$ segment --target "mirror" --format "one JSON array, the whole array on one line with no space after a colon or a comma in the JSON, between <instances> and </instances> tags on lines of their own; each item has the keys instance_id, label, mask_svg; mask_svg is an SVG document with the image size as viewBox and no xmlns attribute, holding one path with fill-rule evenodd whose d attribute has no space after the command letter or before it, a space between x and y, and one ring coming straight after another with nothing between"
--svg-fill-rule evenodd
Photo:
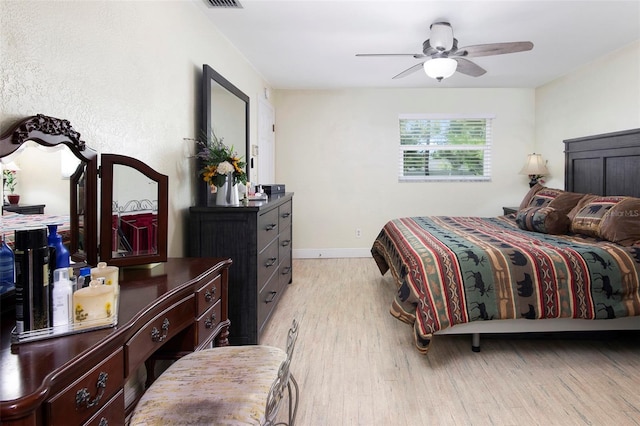
<instances>
[{"instance_id":1,"label":"mirror","mask_svg":"<svg viewBox=\"0 0 640 426\"><path fill-rule=\"evenodd\" d=\"M105 153L101 157L101 204L98 203L98 154L80 140L80 134L73 129L68 121L42 115L37 115L23 120L2 135L0 142L0 157L4 160L19 158L26 170L18 172L18 179L24 178L24 182L19 182L20 188L28 191L24 199L32 204L45 205L42 212L24 212L43 214L29 218L23 215L3 216L2 230L5 235L14 235L10 223L14 220L24 226L24 220L33 220L34 224L41 225L52 214L64 216L62 230L63 240L68 247L73 261L96 265L100 260L115 266L137 265L167 261L168 197L168 177L157 172L141 161L129 157ZM56 175L55 179L36 174L38 169L46 170L45 174ZM98 219L100 219L100 237L98 240ZM69 166L63 170L62 163ZM56 223L61 219L56 216Z\"/></svg>"},{"instance_id":2,"label":"mirror","mask_svg":"<svg viewBox=\"0 0 640 426\"><path fill-rule=\"evenodd\" d=\"M22 190L28 191L18 205L27 203L39 206L43 214L54 222L59 223L60 232L68 246L72 260L78 262L97 263L97 153L85 145L84 141L80 140L80 134L73 129L68 121L42 115L38 115L24 120L0 136L0 158L18 159L24 169L17 172L18 179L25 178L21 185ZM11 215L3 217L3 234L11 238L13 234L13 222L20 221L20 226L28 225L23 217ZM76 170L70 174L62 169L62 160L65 156L71 165ZM43 220L38 217L34 219L36 224L41 225ZM13 207L4 211L21 212ZM40 176L41 171L49 176Z\"/></svg>"},{"instance_id":3,"label":"mirror","mask_svg":"<svg viewBox=\"0 0 640 426\"><path fill-rule=\"evenodd\" d=\"M166 206L168 206L168 177L157 172L143 162L130 157L112 154L103 154L101 159L102 179L101 239L100 260L116 266L124 266L167 261L167 221ZM163 215L161 206L165 206ZM109 244L103 243L109 240Z\"/></svg>"},{"instance_id":4,"label":"mirror","mask_svg":"<svg viewBox=\"0 0 640 426\"><path fill-rule=\"evenodd\" d=\"M249 116L249 97L205 63L203 68L201 132L210 143L212 131L229 146L233 146L234 150L246 161L246 175L250 176L250 167ZM198 173L197 180L198 205L206 207L209 191L209 187L202 179L198 172L203 168L200 162L197 166Z\"/></svg>"}]
</instances>

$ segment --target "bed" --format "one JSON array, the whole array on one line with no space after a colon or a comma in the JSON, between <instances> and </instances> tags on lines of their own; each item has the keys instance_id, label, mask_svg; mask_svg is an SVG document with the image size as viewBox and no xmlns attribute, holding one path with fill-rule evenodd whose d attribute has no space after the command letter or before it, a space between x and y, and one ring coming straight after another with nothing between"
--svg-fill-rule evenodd
<instances>
[{"instance_id":1,"label":"bed","mask_svg":"<svg viewBox=\"0 0 640 426\"><path fill-rule=\"evenodd\" d=\"M472 334L472 350L479 351L480 333L640 329L640 129L565 140L565 186L563 190L535 185L523 198L517 213L490 218L468 217L411 217L394 219L385 224L370 249L381 273L391 273L398 290L391 302L391 314L400 320L412 325L416 347L425 354L434 336L440 334Z\"/></svg>"}]
</instances>

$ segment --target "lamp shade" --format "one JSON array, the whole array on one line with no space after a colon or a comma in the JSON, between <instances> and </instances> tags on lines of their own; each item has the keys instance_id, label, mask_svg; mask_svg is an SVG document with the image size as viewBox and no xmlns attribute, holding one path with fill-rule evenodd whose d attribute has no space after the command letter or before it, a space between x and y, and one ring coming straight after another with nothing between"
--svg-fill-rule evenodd
<instances>
[{"instance_id":1,"label":"lamp shade","mask_svg":"<svg viewBox=\"0 0 640 426\"><path fill-rule=\"evenodd\" d=\"M524 166L520 172L520 174L529 175L545 175L549 173L546 167L545 163L540 154L531 153L527 156L527 160Z\"/></svg>"},{"instance_id":2,"label":"lamp shade","mask_svg":"<svg viewBox=\"0 0 640 426\"><path fill-rule=\"evenodd\" d=\"M457 63L454 59L448 58L435 58L424 62L423 67L426 74L430 77L440 81L445 78L452 76L455 72L457 67Z\"/></svg>"}]
</instances>

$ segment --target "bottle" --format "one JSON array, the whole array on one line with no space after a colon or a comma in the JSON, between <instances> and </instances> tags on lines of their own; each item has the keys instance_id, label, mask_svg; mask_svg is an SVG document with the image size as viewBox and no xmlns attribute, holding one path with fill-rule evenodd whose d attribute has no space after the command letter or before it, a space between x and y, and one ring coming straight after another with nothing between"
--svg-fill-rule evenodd
<instances>
[{"instance_id":1,"label":"bottle","mask_svg":"<svg viewBox=\"0 0 640 426\"><path fill-rule=\"evenodd\" d=\"M70 290L70 284L68 270L70 262L70 257L68 251L62 242L62 238L57 232L57 228L58 224L48 224L47 226L49 233L47 241L49 250L49 281L52 286L50 293L50 305L51 309L50 316L50 326L52 327L69 325L69 319L67 313L71 302L67 300L71 297Z\"/></svg>"},{"instance_id":2,"label":"bottle","mask_svg":"<svg viewBox=\"0 0 640 426\"><path fill-rule=\"evenodd\" d=\"M77 329L96 326L113 324L114 316L117 312L116 302L114 292L114 285L106 285L102 284L97 280L91 280L89 286L78 290L73 295L74 319Z\"/></svg>"},{"instance_id":3,"label":"bottle","mask_svg":"<svg viewBox=\"0 0 640 426\"><path fill-rule=\"evenodd\" d=\"M53 273L56 269L63 268L68 268L70 263L70 257L69 252L62 242L62 238L57 232L57 228L58 224L48 224L49 235L47 240L50 253L49 269L51 275L50 282L53 282Z\"/></svg>"},{"instance_id":4,"label":"bottle","mask_svg":"<svg viewBox=\"0 0 640 426\"><path fill-rule=\"evenodd\" d=\"M16 278L15 283L16 305L16 332L21 333L49 327L49 252L47 244L47 233L44 227L21 228L15 231L15 270Z\"/></svg>"},{"instance_id":5,"label":"bottle","mask_svg":"<svg viewBox=\"0 0 640 426\"><path fill-rule=\"evenodd\" d=\"M58 333L68 331L69 327L73 320L72 313L72 301L73 291L69 275L69 268L57 268L53 274L54 278L52 291L51 306L51 310L52 316L51 325L55 328L54 332Z\"/></svg>"},{"instance_id":6,"label":"bottle","mask_svg":"<svg viewBox=\"0 0 640 426\"><path fill-rule=\"evenodd\" d=\"M3 237L0 247L0 295L15 287L15 259L13 250L8 246Z\"/></svg>"},{"instance_id":7,"label":"bottle","mask_svg":"<svg viewBox=\"0 0 640 426\"><path fill-rule=\"evenodd\" d=\"M105 285L113 286L114 290L114 293L118 298L119 294L119 268L115 266L108 266L106 262L99 262L96 268L91 268L91 279L96 280L103 279Z\"/></svg>"},{"instance_id":8,"label":"bottle","mask_svg":"<svg viewBox=\"0 0 640 426\"><path fill-rule=\"evenodd\" d=\"M78 290L82 288L88 287L90 283L91 267L84 267L80 269L79 274L77 281L77 288Z\"/></svg>"}]
</instances>

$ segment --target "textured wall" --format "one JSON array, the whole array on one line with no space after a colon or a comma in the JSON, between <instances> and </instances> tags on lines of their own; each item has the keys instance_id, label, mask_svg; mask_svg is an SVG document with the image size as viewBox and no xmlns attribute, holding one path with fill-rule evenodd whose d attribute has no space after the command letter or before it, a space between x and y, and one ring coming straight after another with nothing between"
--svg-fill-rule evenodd
<instances>
[{"instance_id":1,"label":"textured wall","mask_svg":"<svg viewBox=\"0 0 640 426\"><path fill-rule=\"evenodd\" d=\"M0 126L4 129L18 119L39 113L69 120L88 145L99 152L123 154L140 159L170 178L169 256L183 255L186 208L194 203L194 163L188 158L193 152L192 144L182 141L197 135L202 64L207 63L253 98L267 85L251 66L212 26L202 12L204 6L201 1L63 1L0 1ZM256 101L252 99L251 139L255 140Z\"/></svg>"}]
</instances>

